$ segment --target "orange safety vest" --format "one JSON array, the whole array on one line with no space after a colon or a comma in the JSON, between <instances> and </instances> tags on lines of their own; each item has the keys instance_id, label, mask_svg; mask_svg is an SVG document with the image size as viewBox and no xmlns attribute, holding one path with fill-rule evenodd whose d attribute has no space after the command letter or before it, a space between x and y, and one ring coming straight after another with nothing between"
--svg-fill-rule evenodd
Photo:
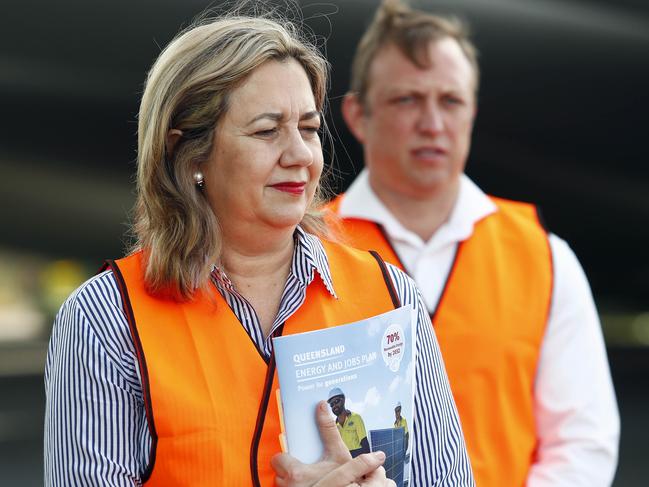
<instances>
[{"instance_id":1,"label":"orange safety vest","mask_svg":"<svg viewBox=\"0 0 649 487\"><path fill-rule=\"evenodd\" d=\"M536 434L533 406L533 391L539 354L549 312L552 292L552 258L546 231L540 223L535 206L491 197L498 210L476 223L471 237L459 244L452 268L432 319L445 363L455 401L458 409L477 487L523 486L535 456ZM380 225L365 220L350 218L337 223L346 243L365 249L374 249L388 262L405 269ZM337 214L341 197L329 204L329 208Z\"/></svg>"},{"instance_id":2,"label":"orange safety vest","mask_svg":"<svg viewBox=\"0 0 649 487\"><path fill-rule=\"evenodd\" d=\"M149 465L142 479L150 486L273 486L275 476L270 464L271 457L281 451L279 440L280 426L276 396L278 386L274 360L263 356L216 288L209 296L200 290L192 301L181 302L154 296L145 290L142 252L119 260L107 262L117 280L139 361L148 425L153 440ZM385 312L398 306L398 300L381 258L344 246L323 241L338 298L330 295L318 274L308 287L305 302L275 334L290 334L352 322Z\"/></svg>"}]
</instances>

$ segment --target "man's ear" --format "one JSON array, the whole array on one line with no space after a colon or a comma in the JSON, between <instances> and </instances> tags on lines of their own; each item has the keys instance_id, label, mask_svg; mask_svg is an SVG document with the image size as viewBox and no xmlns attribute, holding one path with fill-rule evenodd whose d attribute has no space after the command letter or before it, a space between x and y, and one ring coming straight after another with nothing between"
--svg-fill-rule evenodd
<instances>
[{"instance_id":1,"label":"man's ear","mask_svg":"<svg viewBox=\"0 0 649 487\"><path fill-rule=\"evenodd\" d=\"M359 143L364 144L365 140L365 124L364 107L356 94L349 92L343 98L341 109L342 115L349 129Z\"/></svg>"},{"instance_id":2,"label":"man's ear","mask_svg":"<svg viewBox=\"0 0 649 487\"><path fill-rule=\"evenodd\" d=\"M173 154L175 146L180 138L182 137L183 133L180 129L170 129L167 133L166 141L167 153L169 155Z\"/></svg>"}]
</instances>

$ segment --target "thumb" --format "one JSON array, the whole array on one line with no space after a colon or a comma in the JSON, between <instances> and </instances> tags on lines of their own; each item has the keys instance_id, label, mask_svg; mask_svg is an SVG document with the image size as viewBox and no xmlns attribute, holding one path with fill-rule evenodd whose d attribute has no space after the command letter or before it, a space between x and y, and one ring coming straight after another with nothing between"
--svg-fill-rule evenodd
<instances>
[{"instance_id":1,"label":"thumb","mask_svg":"<svg viewBox=\"0 0 649 487\"><path fill-rule=\"evenodd\" d=\"M328 404L324 401L320 401L317 406L316 411L316 421L324 447L323 460L330 460L340 464L351 459L351 455L348 449L344 443L333 418L331 416L328 409Z\"/></svg>"},{"instance_id":2,"label":"thumb","mask_svg":"<svg viewBox=\"0 0 649 487\"><path fill-rule=\"evenodd\" d=\"M275 472L278 478L284 478L294 476L296 475L293 473L304 465L298 460L286 453L275 454L271 459L271 465Z\"/></svg>"}]
</instances>

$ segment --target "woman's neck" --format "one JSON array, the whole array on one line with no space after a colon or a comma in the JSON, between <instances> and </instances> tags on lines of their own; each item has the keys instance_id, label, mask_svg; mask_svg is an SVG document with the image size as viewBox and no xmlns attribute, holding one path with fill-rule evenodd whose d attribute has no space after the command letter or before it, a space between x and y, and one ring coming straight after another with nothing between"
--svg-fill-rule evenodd
<instances>
[{"instance_id":1,"label":"woman's neck","mask_svg":"<svg viewBox=\"0 0 649 487\"><path fill-rule=\"evenodd\" d=\"M261 281L280 274L285 277L288 273L292 258L294 246L292 239L284 243L281 248L267 249L262 252L249 253L242 249L224 246L221 255L220 266L229 278L236 284L240 281Z\"/></svg>"},{"instance_id":2,"label":"woman's neck","mask_svg":"<svg viewBox=\"0 0 649 487\"><path fill-rule=\"evenodd\" d=\"M247 299L254 309L259 319L264 336L268 335L278 311L287 277L290 270L295 243L292 231L272 235L266 233L250 235L243 239L232 239L230 235L224 235L223 244L220 261L220 266L234 285L238 293Z\"/></svg>"},{"instance_id":3,"label":"woman's neck","mask_svg":"<svg viewBox=\"0 0 649 487\"><path fill-rule=\"evenodd\" d=\"M294 229L271 230L257 229L253 231L246 231L239 233L224 231L222 239L222 247L220 259L220 265L232 280L232 276L247 279L263 279L276 274L287 272L290 267L294 246Z\"/></svg>"}]
</instances>

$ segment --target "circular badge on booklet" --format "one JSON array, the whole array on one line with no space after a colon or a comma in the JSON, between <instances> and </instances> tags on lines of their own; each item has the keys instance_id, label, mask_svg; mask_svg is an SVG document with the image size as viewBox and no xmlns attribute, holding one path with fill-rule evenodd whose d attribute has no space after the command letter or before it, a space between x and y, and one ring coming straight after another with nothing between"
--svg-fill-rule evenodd
<instances>
[{"instance_id":1,"label":"circular badge on booklet","mask_svg":"<svg viewBox=\"0 0 649 487\"><path fill-rule=\"evenodd\" d=\"M398 372L404 352L405 344L405 335L401 326L397 324L391 324L385 331L382 340L381 349L384 362L392 372Z\"/></svg>"}]
</instances>

